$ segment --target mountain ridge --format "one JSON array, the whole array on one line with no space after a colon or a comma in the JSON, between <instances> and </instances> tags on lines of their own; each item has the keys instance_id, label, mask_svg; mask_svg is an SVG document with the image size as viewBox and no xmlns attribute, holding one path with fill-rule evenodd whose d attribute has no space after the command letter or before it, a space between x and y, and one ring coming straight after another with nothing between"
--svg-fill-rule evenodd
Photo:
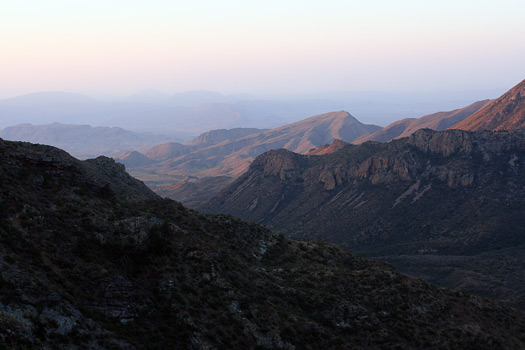
<instances>
[{"instance_id":1,"label":"mountain ridge","mask_svg":"<svg viewBox=\"0 0 525 350\"><path fill-rule=\"evenodd\" d=\"M461 122L450 127L450 129L457 129L474 131L485 130L501 131L502 130L515 130L525 127L525 80L523 80L500 97L494 100L477 112Z\"/></svg>"},{"instance_id":2,"label":"mountain ridge","mask_svg":"<svg viewBox=\"0 0 525 350\"><path fill-rule=\"evenodd\" d=\"M185 154L181 154L147 166L138 168L129 168L131 174L145 181L157 191L165 193L166 187L174 184L189 175L199 177L209 177L218 176L237 177L248 169L250 162L258 155L268 150L283 147L294 151L306 153L313 148L331 142L335 139L350 141L359 135L372 132L381 128L377 126L362 124L347 112L343 111L322 114L276 128L253 133L234 139L227 139L212 145L200 144L204 147L190 146L184 146ZM158 178L165 174L164 180ZM191 149L187 147L197 147Z\"/></svg>"},{"instance_id":3,"label":"mountain ridge","mask_svg":"<svg viewBox=\"0 0 525 350\"><path fill-rule=\"evenodd\" d=\"M148 133L137 133L117 127L94 127L89 125L67 124L57 123L41 125L25 124L19 124L0 130L0 137L9 140L30 142L44 144L50 144L66 150L70 153L79 158L84 158L96 157L100 155L113 156L117 156L135 149L142 149L154 146L154 144L172 139L165 136Z\"/></svg>"},{"instance_id":4,"label":"mountain ridge","mask_svg":"<svg viewBox=\"0 0 525 350\"><path fill-rule=\"evenodd\" d=\"M427 128L439 131L444 130L452 126L465 119L474 113L478 111L488 104L491 100L483 100L471 104L465 107L446 112L440 112L431 114L418 118L407 118L397 121L370 135L365 135L358 138L352 143L356 144L360 144L367 141L372 141L387 142L393 139L395 139L409 136L417 130Z\"/></svg>"},{"instance_id":5,"label":"mountain ridge","mask_svg":"<svg viewBox=\"0 0 525 350\"><path fill-rule=\"evenodd\" d=\"M521 240L525 223L522 219L525 171L525 130L510 132L471 132L452 130L437 132L423 128L409 137L385 143L368 142L358 146L349 145L333 153L319 156L300 155L283 149L270 151L256 158L249 170L207 203L197 208L212 213L227 213L247 220L264 224L290 237L317 238L329 240L366 256L388 256L390 261L403 254L417 257L403 266L405 272L413 270L427 254L448 256L459 255L477 255L487 252L497 253L498 248L515 247L517 256L525 255ZM504 279L512 288L503 287L496 277L501 271L489 270L467 276L473 281L467 290L486 293L480 285L485 277L493 286L487 295L511 299L518 303L525 290L525 286L514 272L502 272ZM450 275L440 280L444 285L455 287L464 282L454 279L452 269ZM435 282L440 272L429 268L428 274ZM517 272L523 266L514 262ZM506 257L498 257L500 264Z\"/></svg>"}]
</instances>

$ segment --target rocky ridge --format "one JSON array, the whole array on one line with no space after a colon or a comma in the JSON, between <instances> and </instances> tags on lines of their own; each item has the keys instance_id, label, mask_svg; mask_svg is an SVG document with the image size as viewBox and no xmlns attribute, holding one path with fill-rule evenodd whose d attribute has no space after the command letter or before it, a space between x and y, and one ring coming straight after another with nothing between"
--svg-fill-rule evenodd
<instances>
[{"instance_id":1,"label":"rocky ridge","mask_svg":"<svg viewBox=\"0 0 525 350\"><path fill-rule=\"evenodd\" d=\"M525 79L510 90L497 99L492 101L483 108L466 119L450 127L452 129L471 130L469 131L490 130L496 131L503 130L516 130L525 127Z\"/></svg>"},{"instance_id":2,"label":"rocky ridge","mask_svg":"<svg viewBox=\"0 0 525 350\"><path fill-rule=\"evenodd\" d=\"M187 145L172 143L159 145L145 154L149 157L157 160L152 164L134 167L133 159L128 160L124 158L119 160L125 164L132 175L146 182L152 189L158 193L170 195L172 199L182 200L184 197L173 197L181 193L186 193L199 184L194 182L186 189L174 191L169 189L189 176L204 178L223 176L236 178L248 169L250 163L256 156L269 150L283 147L296 152L305 153L318 146L329 143L336 139L348 142L363 134L368 134L378 130L378 126L362 124L347 112L339 111L315 116L277 128L252 133L253 129L215 130L201 135ZM198 201L199 197L189 199L186 203L192 203ZM202 192L203 187L199 187L197 191ZM185 187L185 182L180 184Z\"/></svg>"},{"instance_id":3,"label":"rocky ridge","mask_svg":"<svg viewBox=\"0 0 525 350\"><path fill-rule=\"evenodd\" d=\"M364 135L354 140L353 144L360 144L367 141L387 142L394 139L401 138L409 136L418 130L426 128L439 131L449 128L465 119L481 109L488 104L491 100L482 100L474 103L466 107L447 112L440 112L428 115L418 118L408 118L397 121L374 133L369 135Z\"/></svg>"},{"instance_id":4,"label":"rocky ridge","mask_svg":"<svg viewBox=\"0 0 525 350\"><path fill-rule=\"evenodd\" d=\"M525 206L525 131L505 132L470 132L451 130L440 132L423 129L406 138L392 141L385 144L370 142L357 146L347 146L331 154L320 156L305 156L282 150L270 151L256 158L247 172L200 209L206 211L228 213L246 220L263 223L290 237L312 237L326 239L368 256L379 256L390 261L402 254L416 257L404 264L395 265L410 273L418 265L417 258L426 259L424 255L449 256L495 253L501 261L506 259L495 252L499 249L515 249L518 257L525 251L522 240L525 224L522 214ZM512 269L504 271L488 269L482 273L468 275L474 281L465 289L486 295L520 302L525 286L518 274L523 265L515 260ZM458 270L450 270L448 279L439 271L428 270L425 277L451 287L465 285L453 275ZM491 287L483 289L480 285L483 279L490 280Z\"/></svg>"}]
</instances>

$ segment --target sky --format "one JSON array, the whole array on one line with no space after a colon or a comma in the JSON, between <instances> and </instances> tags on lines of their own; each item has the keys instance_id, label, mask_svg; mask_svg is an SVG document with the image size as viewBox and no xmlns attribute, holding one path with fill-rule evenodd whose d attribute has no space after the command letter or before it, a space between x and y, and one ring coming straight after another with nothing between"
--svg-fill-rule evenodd
<instances>
[{"instance_id":1,"label":"sky","mask_svg":"<svg viewBox=\"0 0 525 350\"><path fill-rule=\"evenodd\" d=\"M0 5L0 99L37 91L65 91L104 95L125 95L148 87L169 93L191 90L212 90L224 93L277 94L303 94L330 91L384 91L391 92L508 89L525 78L525 0L417 0L321 1L297 0L233 1L92 0L88 1L54 0L4 0Z\"/></svg>"}]
</instances>

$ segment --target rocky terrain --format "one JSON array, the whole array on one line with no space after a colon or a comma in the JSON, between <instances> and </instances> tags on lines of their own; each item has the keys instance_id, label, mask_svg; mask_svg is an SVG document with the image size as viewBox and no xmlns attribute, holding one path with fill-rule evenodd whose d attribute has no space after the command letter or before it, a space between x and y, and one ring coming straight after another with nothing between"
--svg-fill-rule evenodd
<instances>
[{"instance_id":1,"label":"rocky terrain","mask_svg":"<svg viewBox=\"0 0 525 350\"><path fill-rule=\"evenodd\" d=\"M305 153L312 149L337 139L348 142L363 134L369 134L379 129L378 126L362 124L347 112L341 111L314 116L301 121L273 129L252 133L253 129L214 130L203 134L184 145L176 143L166 143L155 147L145 154L149 158L156 161L152 163L144 162L137 162L137 157L133 154L128 154L117 160L124 163L132 175L142 180L156 192L170 195L172 199L182 200L182 197L175 197L179 191L171 191L167 189L176 185L188 176L203 178L222 176L231 177L237 177L248 169L249 165L257 155L269 150L279 148L285 148L295 152ZM193 182L192 187L198 186L198 182ZM194 198L190 202L196 202L199 198ZM179 185L183 187L187 184L183 182ZM130 155L135 156L128 159Z\"/></svg>"},{"instance_id":2,"label":"rocky terrain","mask_svg":"<svg viewBox=\"0 0 525 350\"><path fill-rule=\"evenodd\" d=\"M439 131L444 130L460 122L478 111L490 102L490 100L482 100L474 103L466 107L447 112L440 112L428 115L418 118L406 118L395 122L372 134L361 136L353 141L354 144L360 144L367 141L387 142L391 140L409 136L418 130L426 128Z\"/></svg>"},{"instance_id":3,"label":"rocky terrain","mask_svg":"<svg viewBox=\"0 0 525 350\"><path fill-rule=\"evenodd\" d=\"M495 131L502 130L516 130L525 127L525 79L510 90L497 99L489 103L483 108L466 119L459 123L451 127L451 129L456 129L476 131L481 130L491 130Z\"/></svg>"},{"instance_id":4,"label":"rocky terrain","mask_svg":"<svg viewBox=\"0 0 525 350\"><path fill-rule=\"evenodd\" d=\"M525 317L522 313L489 300L433 286L426 281L401 275L384 263L368 261L334 245L317 241L292 241L256 224L246 223L226 215L206 216L187 209L172 200L162 199L124 172L123 166L105 157L81 162L54 147L0 141L0 348L19 349L392 349L465 349L516 349L525 347Z\"/></svg>"},{"instance_id":5,"label":"rocky terrain","mask_svg":"<svg viewBox=\"0 0 525 350\"><path fill-rule=\"evenodd\" d=\"M358 146L348 145L333 153L320 156L302 155L281 149L268 152L256 158L248 171L200 209L209 212L231 214L246 220L262 223L290 237L322 238L346 247L355 252L388 260L404 270L451 287L456 287L515 302L522 305L525 286L523 259L525 230L525 130L510 132L470 132L455 130L436 132L424 128L409 137L385 143L368 142ZM456 262L444 271L443 262L448 258ZM498 253L505 249L513 250L511 256ZM492 267L484 263L490 257L495 262ZM461 259L468 256L473 259Z\"/></svg>"}]
</instances>

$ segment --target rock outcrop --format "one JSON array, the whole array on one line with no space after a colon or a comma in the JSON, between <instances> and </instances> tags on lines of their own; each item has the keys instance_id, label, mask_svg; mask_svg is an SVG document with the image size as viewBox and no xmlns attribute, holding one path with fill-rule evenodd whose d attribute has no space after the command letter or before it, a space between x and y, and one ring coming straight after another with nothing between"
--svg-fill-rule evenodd
<instances>
[{"instance_id":1,"label":"rock outcrop","mask_svg":"<svg viewBox=\"0 0 525 350\"><path fill-rule=\"evenodd\" d=\"M382 144L370 142L358 146L350 145L334 153L321 156L300 155L284 150L268 152L258 157L247 172L200 209L208 212L232 214L246 220L262 223L292 237L312 237L326 239L367 255L386 257L401 254L468 255L474 255L506 248L524 251L521 245L525 224L522 213L525 208L525 130L493 132L471 132L451 130L439 132L423 129L408 137ZM514 272L508 270L504 284L514 286L504 294L496 286L483 294L517 300L525 287ZM483 279L499 284L497 277L501 270L487 270L473 277L472 290L478 291ZM451 286L466 285L459 281L443 281L438 270L425 275L434 281L440 278L442 283ZM415 265L396 265L410 271Z\"/></svg>"}]
</instances>

